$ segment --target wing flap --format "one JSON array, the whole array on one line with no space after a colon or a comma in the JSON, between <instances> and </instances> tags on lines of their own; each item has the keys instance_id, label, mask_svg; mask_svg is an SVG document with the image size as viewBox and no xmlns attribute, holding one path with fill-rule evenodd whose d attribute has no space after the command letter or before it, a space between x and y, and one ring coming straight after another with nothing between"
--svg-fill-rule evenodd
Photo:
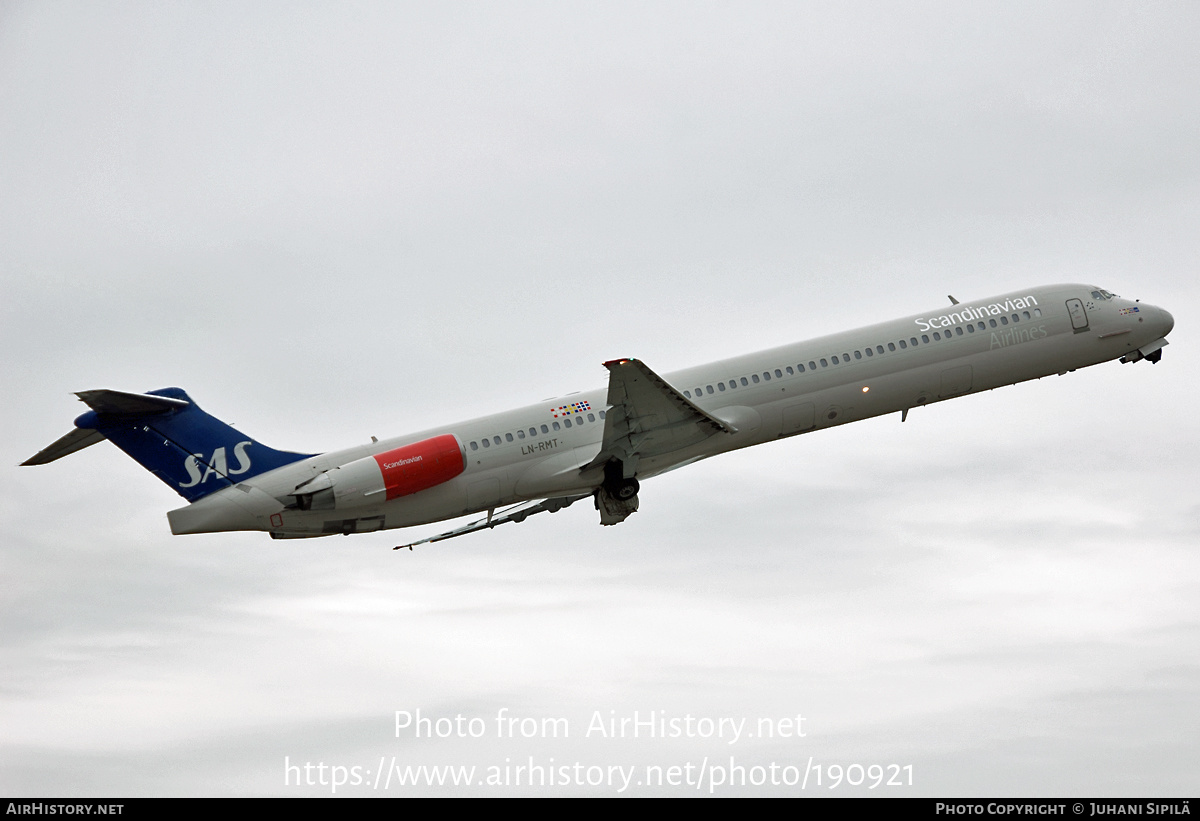
<instances>
[{"instance_id":1,"label":"wing flap","mask_svg":"<svg viewBox=\"0 0 1200 821\"><path fill-rule=\"evenodd\" d=\"M462 527L408 544L397 546L393 550L410 549L418 545L437 542L474 532L495 527L510 522L522 522L529 516L544 512L556 512L584 498L590 498L590 493L572 496L548 498L532 504L527 502L515 506L497 516L490 515L486 518L472 522Z\"/></svg>"}]
</instances>

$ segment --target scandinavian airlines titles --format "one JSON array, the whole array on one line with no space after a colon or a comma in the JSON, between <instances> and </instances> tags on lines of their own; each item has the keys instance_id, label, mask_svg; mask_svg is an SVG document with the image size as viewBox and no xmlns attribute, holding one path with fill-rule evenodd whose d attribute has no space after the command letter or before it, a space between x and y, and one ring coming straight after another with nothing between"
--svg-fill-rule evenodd
<instances>
[{"instance_id":1,"label":"scandinavian airlines titles","mask_svg":"<svg viewBox=\"0 0 1200 821\"><path fill-rule=\"evenodd\" d=\"M981 306L965 306L954 312L940 316L927 319L922 317L914 320L923 332L934 329L950 327L965 322L969 322L986 317L997 316L1037 305L1037 299L1031 295L1007 300L1002 303L992 303Z\"/></svg>"},{"instance_id":2,"label":"scandinavian airlines titles","mask_svg":"<svg viewBox=\"0 0 1200 821\"><path fill-rule=\"evenodd\" d=\"M390 469L418 462L422 461L423 458L420 454L416 456L383 464L383 469Z\"/></svg>"}]
</instances>

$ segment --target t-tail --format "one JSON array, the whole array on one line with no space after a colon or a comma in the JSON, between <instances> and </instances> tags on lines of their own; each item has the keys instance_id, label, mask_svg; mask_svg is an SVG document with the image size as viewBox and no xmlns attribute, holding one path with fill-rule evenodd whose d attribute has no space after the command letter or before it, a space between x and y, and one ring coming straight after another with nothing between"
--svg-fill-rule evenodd
<instances>
[{"instance_id":1,"label":"t-tail","mask_svg":"<svg viewBox=\"0 0 1200 821\"><path fill-rule=\"evenodd\" d=\"M311 456L269 448L203 411L180 388L165 388L143 394L129 393L104 389L79 392L75 395L92 409L75 420L75 429L29 459L23 465L45 464L106 439L114 444L190 502L244 480Z\"/></svg>"}]
</instances>

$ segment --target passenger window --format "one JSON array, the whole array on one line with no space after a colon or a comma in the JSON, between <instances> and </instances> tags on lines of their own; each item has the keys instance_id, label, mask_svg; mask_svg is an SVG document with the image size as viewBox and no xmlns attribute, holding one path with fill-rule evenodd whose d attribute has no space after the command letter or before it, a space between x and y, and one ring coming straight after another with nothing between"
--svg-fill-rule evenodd
<instances>
[{"instance_id":1,"label":"passenger window","mask_svg":"<svg viewBox=\"0 0 1200 821\"><path fill-rule=\"evenodd\" d=\"M547 425L543 423L540 427L540 429L542 434L546 434L549 433L549 429Z\"/></svg>"},{"instance_id":2,"label":"passenger window","mask_svg":"<svg viewBox=\"0 0 1200 821\"><path fill-rule=\"evenodd\" d=\"M698 399L701 395L702 397L703 392L702 388L699 388L695 389L695 394Z\"/></svg>"},{"instance_id":3,"label":"passenger window","mask_svg":"<svg viewBox=\"0 0 1200 821\"><path fill-rule=\"evenodd\" d=\"M591 422L596 422L594 414L590 413L588 413L588 421Z\"/></svg>"},{"instance_id":4,"label":"passenger window","mask_svg":"<svg viewBox=\"0 0 1200 821\"><path fill-rule=\"evenodd\" d=\"M605 419L605 415L606 411L602 410L600 411L599 412L599 416L601 420Z\"/></svg>"},{"instance_id":5,"label":"passenger window","mask_svg":"<svg viewBox=\"0 0 1200 821\"><path fill-rule=\"evenodd\" d=\"M842 354L843 361L847 363L850 361L850 355L847 351Z\"/></svg>"},{"instance_id":6,"label":"passenger window","mask_svg":"<svg viewBox=\"0 0 1200 821\"><path fill-rule=\"evenodd\" d=\"M729 387L734 390L737 386L737 384L735 380L730 380L729 383Z\"/></svg>"},{"instance_id":7,"label":"passenger window","mask_svg":"<svg viewBox=\"0 0 1200 821\"><path fill-rule=\"evenodd\" d=\"M933 338L936 342L941 340L941 336L938 332L934 332L933 337Z\"/></svg>"},{"instance_id":8,"label":"passenger window","mask_svg":"<svg viewBox=\"0 0 1200 821\"><path fill-rule=\"evenodd\" d=\"M961 336L965 333L964 332L961 326L955 328L955 331L956 335Z\"/></svg>"},{"instance_id":9,"label":"passenger window","mask_svg":"<svg viewBox=\"0 0 1200 821\"><path fill-rule=\"evenodd\" d=\"M804 373L805 371L805 367L803 364L799 364L796 366L798 370L798 373ZM789 370L790 372L790 367Z\"/></svg>"},{"instance_id":10,"label":"passenger window","mask_svg":"<svg viewBox=\"0 0 1200 821\"><path fill-rule=\"evenodd\" d=\"M1001 324L1007 326L1009 323L1008 317L1006 316L1001 316L1000 320Z\"/></svg>"},{"instance_id":11,"label":"passenger window","mask_svg":"<svg viewBox=\"0 0 1200 821\"><path fill-rule=\"evenodd\" d=\"M690 399L691 398L691 394L689 390L685 390L684 393L685 397Z\"/></svg>"},{"instance_id":12,"label":"passenger window","mask_svg":"<svg viewBox=\"0 0 1200 821\"><path fill-rule=\"evenodd\" d=\"M918 343L917 339L914 337L909 339L911 347L915 347L919 344Z\"/></svg>"},{"instance_id":13,"label":"passenger window","mask_svg":"<svg viewBox=\"0 0 1200 821\"><path fill-rule=\"evenodd\" d=\"M888 346L888 350L893 352L897 350L895 343L889 342L887 348Z\"/></svg>"},{"instance_id":14,"label":"passenger window","mask_svg":"<svg viewBox=\"0 0 1200 821\"><path fill-rule=\"evenodd\" d=\"M930 340L930 339L928 335L922 335L921 339L923 343L929 344Z\"/></svg>"},{"instance_id":15,"label":"passenger window","mask_svg":"<svg viewBox=\"0 0 1200 821\"><path fill-rule=\"evenodd\" d=\"M782 378L783 375L780 369L775 369L774 373L777 379L778 378ZM789 366L788 371L789 375L791 373L791 369Z\"/></svg>"},{"instance_id":16,"label":"passenger window","mask_svg":"<svg viewBox=\"0 0 1200 821\"><path fill-rule=\"evenodd\" d=\"M708 385L707 387L706 385L706 390L709 395L711 395L714 393L714 389L712 385Z\"/></svg>"},{"instance_id":17,"label":"passenger window","mask_svg":"<svg viewBox=\"0 0 1200 821\"><path fill-rule=\"evenodd\" d=\"M484 448L489 448L490 446L490 442L488 439L484 438L483 440L482 438L482 444Z\"/></svg>"},{"instance_id":18,"label":"passenger window","mask_svg":"<svg viewBox=\"0 0 1200 821\"><path fill-rule=\"evenodd\" d=\"M792 366L787 366L786 369L786 373L789 375L793 375L793 370ZM779 373L777 370L776 374L779 375Z\"/></svg>"},{"instance_id":19,"label":"passenger window","mask_svg":"<svg viewBox=\"0 0 1200 821\"><path fill-rule=\"evenodd\" d=\"M517 435L518 439L524 440L526 438L526 434L524 430L523 429L517 431Z\"/></svg>"},{"instance_id":20,"label":"passenger window","mask_svg":"<svg viewBox=\"0 0 1200 821\"><path fill-rule=\"evenodd\" d=\"M881 355L885 353L884 347L881 345L877 346L876 345L876 349L877 353ZM894 347L891 349L894 350Z\"/></svg>"},{"instance_id":21,"label":"passenger window","mask_svg":"<svg viewBox=\"0 0 1200 821\"><path fill-rule=\"evenodd\" d=\"M528 432L530 437L535 437L537 434L536 428L532 427L527 430L529 431Z\"/></svg>"},{"instance_id":22,"label":"passenger window","mask_svg":"<svg viewBox=\"0 0 1200 821\"><path fill-rule=\"evenodd\" d=\"M561 427L559 422L556 421L552 423L552 427L554 431L558 431L562 428Z\"/></svg>"},{"instance_id":23,"label":"passenger window","mask_svg":"<svg viewBox=\"0 0 1200 821\"><path fill-rule=\"evenodd\" d=\"M832 364L837 365L835 364L839 364L839 359L837 355L833 355L835 356L832 356Z\"/></svg>"},{"instance_id":24,"label":"passenger window","mask_svg":"<svg viewBox=\"0 0 1200 821\"><path fill-rule=\"evenodd\" d=\"M901 349L906 349L907 345L905 341L903 340L899 340L899 345Z\"/></svg>"},{"instance_id":25,"label":"passenger window","mask_svg":"<svg viewBox=\"0 0 1200 821\"><path fill-rule=\"evenodd\" d=\"M860 351L856 350L855 352L854 350L854 356L856 360L860 360L862 359L862 355Z\"/></svg>"},{"instance_id":26,"label":"passenger window","mask_svg":"<svg viewBox=\"0 0 1200 821\"><path fill-rule=\"evenodd\" d=\"M470 443L470 447L472 451L476 451L479 449L476 441L471 441Z\"/></svg>"},{"instance_id":27,"label":"passenger window","mask_svg":"<svg viewBox=\"0 0 1200 821\"><path fill-rule=\"evenodd\" d=\"M721 382L722 383L718 383L718 389L722 392L726 391L725 383Z\"/></svg>"},{"instance_id":28,"label":"passenger window","mask_svg":"<svg viewBox=\"0 0 1200 821\"><path fill-rule=\"evenodd\" d=\"M975 331L975 327L973 324L969 324L965 327L967 327L967 332L970 333L974 333Z\"/></svg>"},{"instance_id":29,"label":"passenger window","mask_svg":"<svg viewBox=\"0 0 1200 821\"><path fill-rule=\"evenodd\" d=\"M498 446L501 445L501 439L499 435L493 437L494 444Z\"/></svg>"},{"instance_id":30,"label":"passenger window","mask_svg":"<svg viewBox=\"0 0 1200 821\"><path fill-rule=\"evenodd\" d=\"M872 357L874 354L872 349L868 347L868 348L865 349L867 357Z\"/></svg>"},{"instance_id":31,"label":"passenger window","mask_svg":"<svg viewBox=\"0 0 1200 821\"><path fill-rule=\"evenodd\" d=\"M515 440L513 440L513 436L510 432L505 434L505 440L510 443Z\"/></svg>"},{"instance_id":32,"label":"passenger window","mask_svg":"<svg viewBox=\"0 0 1200 821\"><path fill-rule=\"evenodd\" d=\"M816 370L817 367L815 361L810 361L808 364L809 369L812 370Z\"/></svg>"},{"instance_id":33,"label":"passenger window","mask_svg":"<svg viewBox=\"0 0 1200 821\"><path fill-rule=\"evenodd\" d=\"M572 427L572 423L571 419L568 417L563 419L563 423L567 429Z\"/></svg>"},{"instance_id":34,"label":"passenger window","mask_svg":"<svg viewBox=\"0 0 1200 821\"><path fill-rule=\"evenodd\" d=\"M828 367L828 363L826 359L823 358L819 360L822 368Z\"/></svg>"},{"instance_id":35,"label":"passenger window","mask_svg":"<svg viewBox=\"0 0 1200 821\"><path fill-rule=\"evenodd\" d=\"M741 377L740 382L742 386L748 386L748 381L746 377ZM755 382L759 381L758 380L756 376L755 378Z\"/></svg>"},{"instance_id":36,"label":"passenger window","mask_svg":"<svg viewBox=\"0 0 1200 821\"><path fill-rule=\"evenodd\" d=\"M1019 314L1015 313L1011 315L1011 316L1013 323L1016 323L1020 321L1020 317Z\"/></svg>"}]
</instances>

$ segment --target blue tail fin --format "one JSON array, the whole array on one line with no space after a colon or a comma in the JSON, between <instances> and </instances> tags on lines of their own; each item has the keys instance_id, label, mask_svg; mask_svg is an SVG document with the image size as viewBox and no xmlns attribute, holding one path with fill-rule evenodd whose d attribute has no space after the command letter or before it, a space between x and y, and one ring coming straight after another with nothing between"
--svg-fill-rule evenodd
<instances>
[{"instance_id":1,"label":"blue tail fin","mask_svg":"<svg viewBox=\"0 0 1200 821\"><path fill-rule=\"evenodd\" d=\"M190 502L246 479L306 458L313 455L274 450L204 412L180 388L166 388L142 395L103 390L81 392L77 395L93 409L75 420L76 428L97 433L108 439Z\"/></svg>"}]
</instances>

